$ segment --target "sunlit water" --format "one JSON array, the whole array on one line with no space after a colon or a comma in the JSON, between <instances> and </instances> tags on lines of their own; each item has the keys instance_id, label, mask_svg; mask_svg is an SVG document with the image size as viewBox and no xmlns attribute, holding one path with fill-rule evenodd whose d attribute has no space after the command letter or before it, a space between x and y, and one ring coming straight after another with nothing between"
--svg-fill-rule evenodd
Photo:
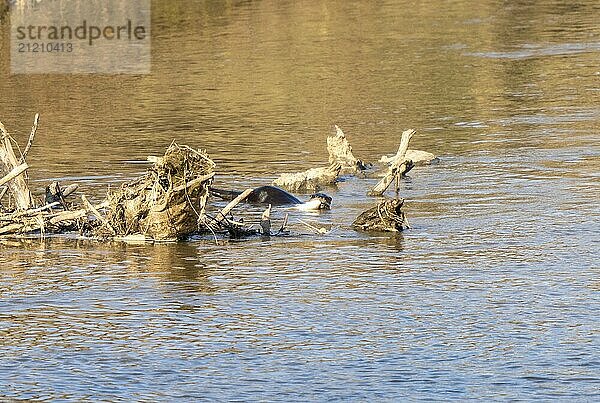
<instances>
[{"instance_id":1,"label":"sunlit water","mask_svg":"<svg viewBox=\"0 0 600 403\"><path fill-rule=\"evenodd\" d=\"M411 147L440 154L440 164L415 168L400 186L412 228L399 235L365 234L350 230L352 219L377 201L365 195L375 179L349 178L328 192L335 198L332 211L318 215L291 214L291 236L216 244L208 238L166 245L132 245L66 238L0 241L0 397L9 399L122 400L336 400L463 399L503 400L524 399L594 401L600 399L599 255L600 235L600 35L598 2L473 2L308 2L274 1L208 3L173 1L153 3L153 74L146 76L10 76L6 19L0 42L0 119L21 143L25 143L33 114L39 111L43 120L30 156L32 186L38 194L48 181L79 182L84 193L99 201L108 187L141 174L146 155L161 153L172 140L207 149L218 165L217 181L223 187L240 188L267 183L279 174L327 163L325 140L337 123L344 129L358 156L371 162L396 150L402 129L417 128ZM326 235L314 235L300 220L333 228ZM275 210L274 222L282 222L284 211Z\"/></svg>"}]
</instances>

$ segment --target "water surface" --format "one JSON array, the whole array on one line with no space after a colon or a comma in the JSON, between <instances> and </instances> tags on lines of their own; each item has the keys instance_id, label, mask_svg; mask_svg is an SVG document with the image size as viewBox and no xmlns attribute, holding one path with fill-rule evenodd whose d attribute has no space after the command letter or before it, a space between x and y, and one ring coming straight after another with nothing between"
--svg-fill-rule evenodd
<instances>
[{"instance_id":1,"label":"water surface","mask_svg":"<svg viewBox=\"0 0 600 403\"><path fill-rule=\"evenodd\" d=\"M49 181L78 182L89 197L100 201L108 187L143 173L145 156L162 153L172 140L206 149L218 165L217 182L224 187L241 188L267 183L280 174L326 163L325 138L341 125L359 157L371 162L396 150L402 130L417 128L411 147L440 154L440 164L415 168L399 189L413 228L399 235L365 234L352 231L348 224L377 200L364 196L373 179L350 178L328 191L335 199L331 213L291 217L293 236L216 244L207 238L166 245L109 244L67 237L0 242L0 396L8 399L121 400L440 400L557 400L594 401L600 399L599 321L600 167L600 9L595 2L467 2L351 1L305 2L282 1L208 2L163 1L153 3L152 74L144 76L76 75L10 76L6 18L0 26L0 119L23 145L35 112L43 118L30 158L32 187L38 194ZM298 219L333 227L326 235L313 235Z\"/></svg>"}]
</instances>

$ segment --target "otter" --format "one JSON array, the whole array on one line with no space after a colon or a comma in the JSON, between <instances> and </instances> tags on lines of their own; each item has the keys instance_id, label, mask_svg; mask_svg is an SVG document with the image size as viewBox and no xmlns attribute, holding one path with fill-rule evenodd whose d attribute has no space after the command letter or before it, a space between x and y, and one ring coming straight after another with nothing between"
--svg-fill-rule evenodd
<instances>
[{"instance_id":1,"label":"otter","mask_svg":"<svg viewBox=\"0 0 600 403\"><path fill-rule=\"evenodd\" d=\"M315 210L330 209L332 198L322 193L316 193L311 195L308 202L303 202L293 195L282 189L274 186L261 186L254 189L245 200L247 202L257 204L286 205L294 205L301 210ZM232 200L243 192L238 191L224 190L210 187L210 193L225 200Z\"/></svg>"}]
</instances>

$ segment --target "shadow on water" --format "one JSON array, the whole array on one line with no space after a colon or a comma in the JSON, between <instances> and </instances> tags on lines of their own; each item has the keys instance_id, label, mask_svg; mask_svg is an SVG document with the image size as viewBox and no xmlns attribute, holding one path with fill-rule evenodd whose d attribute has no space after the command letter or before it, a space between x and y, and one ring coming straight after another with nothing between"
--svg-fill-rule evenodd
<instances>
[{"instance_id":1,"label":"shadow on water","mask_svg":"<svg viewBox=\"0 0 600 403\"><path fill-rule=\"evenodd\" d=\"M137 245L115 244L112 249L120 259L126 260L131 263L127 268L128 272L143 275L148 274L157 279L162 287L175 287L190 291L195 291L209 294L214 292L214 287L210 281L210 271L206 263L202 261L198 245L185 242L180 242L176 244Z\"/></svg>"}]
</instances>

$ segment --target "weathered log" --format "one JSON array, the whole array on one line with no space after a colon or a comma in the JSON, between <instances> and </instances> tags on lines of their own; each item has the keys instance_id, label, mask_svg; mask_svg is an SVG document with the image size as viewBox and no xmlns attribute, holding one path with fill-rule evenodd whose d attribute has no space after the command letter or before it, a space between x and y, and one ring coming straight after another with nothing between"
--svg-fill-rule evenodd
<instances>
[{"instance_id":1,"label":"weathered log","mask_svg":"<svg viewBox=\"0 0 600 403\"><path fill-rule=\"evenodd\" d=\"M365 170L366 168L365 164L354 156L352 149L343 131L335 124L336 135L327 138L327 148L329 155L329 164L339 163L342 167L342 173L356 173Z\"/></svg>"},{"instance_id":2,"label":"weathered log","mask_svg":"<svg viewBox=\"0 0 600 403\"><path fill-rule=\"evenodd\" d=\"M23 163L12 169L9 173L2 178L0 180L0 186L1 186L20 175L28 169L29 167L27 163Z\"/></svg>"},{"instance_id":3,"label":"weathered log","mask_svg":"<svg viewBox=\"0 0 600 403\"><path fill-rule=\"evenodd\" d=\"M4 176L8 174L20 165L20 159L17 158L15 154L11 143L12 139L1 122L0 123L0 175ZM18 175L8 182L8 187L15 201L16 208L20 210L28 210L33 204L33 202L31 194L25 179L22 175Z\"/></svg>"},{"instance_id":4,"label":"weathered log","mask_svg":"<svg viewBox=\"0 0 600 403\"><path fill-rule=\"evenodd\" d=\"M408 149L405 155L405 158L412 161L415 165L427 165L438 162L439 158L435 155L431 153L425 151L419 150L414 150ZM397 155L387 156L385 155L380 158L379 162L391 165L396 159Z\"/></svg>"},{"instance_id":5,"label":"weathered log","mask_svg":"<svg viewBox=\"0 0 600 403\"><path fill-rule=\"evenodd\" d=\"M22 223L10 223L10 224L0 227L0 235L3 235L20 233L24 226L24 224Z\"/></svg>"},{"instance_id":6,"label":"weathered log","mask_svg":"<svg viewBox=\"0 0 600 403\"><path fill-rule=\"evenodd\" d=\"M49 221L52 224L57 224L61 222L68 221L72 221L86 216L88 211L87 209L78 209L78 210L63 212L57 215L50 218Z\"/></svg>"},{"instance_id":7,"label":"weathered log","mask_svg":"<svg viewBox=\"0 0 600 403\"><path fill-rule=\"evenodd\" d=\"M253 191L253 189L247 189L239 195L226 205L219 213L215 221L218 223L226 219L227 216L233 208L246 199Z\"/></svg>"},{"instance_id":8,"label":"weathered log","mask_svg":"<svg viewBox=\"0 0 600 403\"><path fill-rule=\"evenodd\" d=\"M73 221L85 217L88 213L88 209L86 208L70 211L66 211L49 215L49 224L56 225L64 222ZM94 206L95 209L98 210L103 209L109 207L108 201L104 201L104 202Z\"/></svg>"},{"instance_id":9,"label":"weathered log","mask_svg":"<svg viewBox=\"0 0 600 403\"><path fill-rule=\"evenodd\" d=\"M60 202L52 202L52 203L44 205L44 206L38 208L26 210L24 211L18 211L9 216L13 219L15 219L21 217L38 215L38 214L57 206L60 205Z\"/></svg>"},{"instance_id":10,"label":"weathered log","mask_svg":"<svg viewBox=\"0 0 600 403\"><path fill-rule=\"evenodd\" d=\"M403 132L401 138L400 145L393 162L385 175L368 193L369 195L376 196L382 196L394 179L398 179L402 175L410 170L415 165L410 161L405 158L410 140L416 131L411 129Z\"/></svg>"},{"instance_id":11,"label":"weathered log","mask_svg":"<svg viewBox=\"0 0 600 403\"><path fill-rule=\"evenodd\" d=\"M363 231L374 231L397 232L409 227L408 222L404 213L401 209L404 203L404 199L388 199L378 203L377 205L367 210L358 216L352 224L353 228Z\"/></svg>"},{"instance_id":12,"label":"weathered log","mask_svg":"<svg viewBox=\"0 0 600 403\"><path fill-rule=\"evenodd\" d=\"M292 192L297 191L312 192L320 190L323 186L330 186L336 183L341 171L342 167L338 162L336 162L327 167L319 168L313 168L303 172L282 174L279 178L273 181L273 185L278 186Z\"/></svg>"}]
</instances>

